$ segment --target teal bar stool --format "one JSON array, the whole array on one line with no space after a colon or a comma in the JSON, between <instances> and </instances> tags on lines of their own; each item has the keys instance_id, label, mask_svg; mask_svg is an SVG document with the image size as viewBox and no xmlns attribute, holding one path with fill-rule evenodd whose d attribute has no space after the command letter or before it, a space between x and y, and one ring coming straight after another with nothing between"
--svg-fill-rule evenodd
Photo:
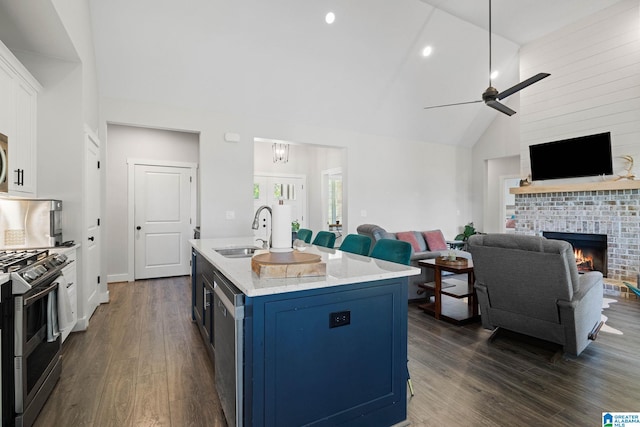
<instances>
[{"instance_id":1,"label":"teal bar stool","mask_svg":"<svg viewBox=\"0 0 640 427\"><path fill-rule=\"evenodd\" d=\"M409 265L412 251L412 247L410 243L404 241L389 239L382 239L377 242L372 251L370 257L375 258L402 264ZM408 359L407 361L407 384L408 384L411 396L414 396L414 391L408 367Z\"/></svg>"},{"instance_id":2,"label":"teal bar stool","mask_svg":"<svg viewBox=\"0 0 640 427\"><path fill-rule=\"evenodd\" d=\"M410 243L404 241L389 239L381 239L375 245L370 255L371 257L401 264L410 265L410 260L412 251L412 247Z\"/></svg>"},{"instance_id":3,"label":"teal bar stool","mask_svg":"<svg viewBox=\"0 0 640 427\"><path fill-rule=\"evenodd\" d=\"M368 236L356 234L348 234L343 241L339 249L342 251L348 252L361 255L368 256L369 254L371 244L371 240Z\"/></svg>"},{"instance_id":4,"label":"teal bar stool","mask_svg":"<svg viewBox=\"0 0 640 427\"><path fill-rule=\"evenodd\" d=\"M308 244L311 243L311 238L313 233L312 230L306 229L302 229L302 228L297 231L297 237L298 239L303 241Z\"/></svg>"},{"instance_id":5,"label":"teal bar stool","mask_svg":"<svg viewBox=\"0 0 640 427\"><path fill-rule=\"evenodd\" d=\"M316 236L312 243L314 245L321 246L329 248L334 248L336 237L334 233L326 231L319 231Z\"/></svg>"}]
</instances>

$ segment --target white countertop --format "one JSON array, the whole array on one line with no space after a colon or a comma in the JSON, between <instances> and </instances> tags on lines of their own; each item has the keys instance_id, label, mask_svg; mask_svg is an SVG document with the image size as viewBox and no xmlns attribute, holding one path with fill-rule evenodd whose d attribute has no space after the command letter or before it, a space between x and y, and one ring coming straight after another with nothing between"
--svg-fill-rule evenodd
<instances>
[{"instance_id":1,"label":"white countertop","mask_svg":"<svg viewBox=\"0 0 640 427\"><path fill-rule=\"evenodd\" d=\"M305 252L319 254L326 265L327 276L278 279L261 279L251 270L251 258L228 258L217 253L215 249L256 246L253 236L252 237L226 238L190 240L190 244L210 262L241 291L249 297L253 297L305 290L324 288L371 281L416 275L421 273L421 269L349 253L338 250L309 245Z\"/></svg>"}]
</instances>

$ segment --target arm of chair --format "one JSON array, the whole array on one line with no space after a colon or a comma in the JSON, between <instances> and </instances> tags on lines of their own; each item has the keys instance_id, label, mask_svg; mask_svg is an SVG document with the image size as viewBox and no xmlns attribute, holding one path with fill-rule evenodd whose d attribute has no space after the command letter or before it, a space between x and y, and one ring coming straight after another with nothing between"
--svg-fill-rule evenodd
<instances>
[{"instance_id":1,"label":"arm of chair","mask_svg":"<svg viewBox=\"0 0 640 427\"><path fill-rule=\"evenodd\" d=\"M562 307L576 307L585 297L593 287L602 285L602 273L594 271L582 274L579 278L579 287L578 291L574 293L572 301L564 301L562 300L558 301L558 305Z\"/></svg>"},{"instance_id":2,"label":"arm of chair","mask_svg":"<svg viewBox=\"0 0 640 427\"><path fill-rule=\"evenodd\" d=\"M572 301L559 300L558 305L560 316L560 321L564 325L565 331L566 342L564 347L565 351L575 355L579 355L589 342L589 334L598 323L601 317L603 294L603 287L602 274L598 272L589 272L580 276L580 283L578 291L574 293Z\"/></svg>"}]
</instances>

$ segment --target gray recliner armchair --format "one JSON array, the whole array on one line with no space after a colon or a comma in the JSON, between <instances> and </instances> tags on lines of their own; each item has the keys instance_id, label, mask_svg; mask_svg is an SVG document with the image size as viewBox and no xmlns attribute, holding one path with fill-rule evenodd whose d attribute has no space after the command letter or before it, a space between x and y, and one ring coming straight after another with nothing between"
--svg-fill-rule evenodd
<instances>
[{"instance_id":1,"label":"gray recliner armchair","mask_svg":"<svg viewBox=\"0 0 640 427\"><path fill-rule=\"evenodd\" d=\"M603 280L601 272L578 273L572 246L567 242L536 236L505 234L472 235L467 244L473 258L476 290L480 308L483 327L489 329L502 328L563 345L563 351L578 356L594 338L601 325L601 314L603 298Z\"/></svg>"}]
</instances>

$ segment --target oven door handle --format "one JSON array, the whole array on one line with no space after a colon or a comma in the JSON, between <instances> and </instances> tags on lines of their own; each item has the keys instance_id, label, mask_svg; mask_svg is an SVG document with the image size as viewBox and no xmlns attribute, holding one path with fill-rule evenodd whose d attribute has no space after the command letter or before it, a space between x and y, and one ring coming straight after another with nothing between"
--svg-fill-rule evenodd
<instances>
[{"instance_id":1,"label":"oven door handle","mask_svg":"<svg viewBox=\"0 0 640 427\"><path fill-rule=\"evenodd\" d=\"M0 171L0 184L4 183L6 181L7 175L8 164L7 157L7 153L6 153L4 148L0 147L1 168Z\"/></svg>"},{"instance_id":2,"label":"oven door handle","mask_svg":"<svg viewBox=\"0 0 640 427\"><path fill-rule=\"evenodd\" d=\"M24 300L24 306L28 306L31 302L41 298L47 294L53 291L58 288L58 282L56 279L50 286L34 295L29 297Z\"/></svg>"}]
</instances>

